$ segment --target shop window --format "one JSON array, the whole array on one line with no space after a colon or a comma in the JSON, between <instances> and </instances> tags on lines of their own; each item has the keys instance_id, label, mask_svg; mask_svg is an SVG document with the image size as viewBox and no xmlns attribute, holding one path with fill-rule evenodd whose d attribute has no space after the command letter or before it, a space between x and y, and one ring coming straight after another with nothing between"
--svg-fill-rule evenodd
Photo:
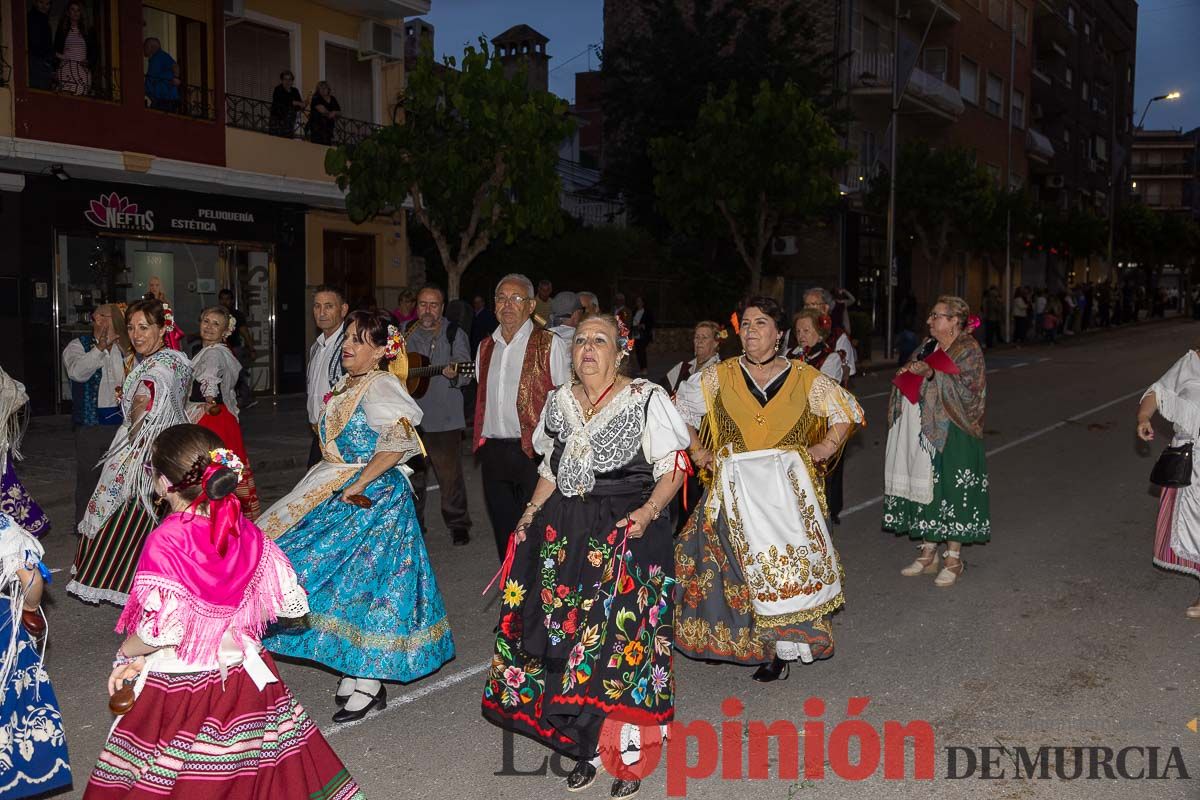
<instances>
[{"instance_id":1,"label":"shop window","mask_svg":"<svg viewBox=\"0 0 1200 800\"><path fill-rule=\"evenodd\" d=\"M117 17L117 0L22 0L25 11L28 88L113 101L120 101L120 79L117 67L119 47Z\"/></svg>"},{"instance_id":2,"label":"shop window","mask_svg":"<svg viewBox=\"0 0 1200 800\"><path fill-rule=\"evenodd\" d=\"M207 22L143 4L143 61L145 104L155 110L207 119L215 118L214 100L210 75L211 63L211 46Z\"/></svg>"},{"instance_id":3,"label":"shop window","mask_svg":"<svg viewBox=\"0 0 1200 800\"><path fill-rule=\"evenodd\" d=\"M987 86L986 109L988 113L998 116L1003 116L1003 99L1004 81L1000 77L990 74L987 77Z\"/></svg>"},{"instance_id":4,"label":"shop window","mask_svg":"<svg viewBox=\"0 0 1200 800\"><path fill-rule=\"evenodd\" d=\"M343 118L374 123L374 109L375 87L372 61L359 59L356 50L330 42L325 42L324 80L330 85L332 94L338 101Z\"/></svg>"},{"instance_id":5,"label":"shop window","mask_svg":"<svg viewBox=\"0 0 1200 800\"><path fill-rule=\"evenodd\" d=\"M959 87L960 94L964 101L977 105L979 97L979 75L978 64L964 57L960 61Z\"/></svg>"}]
</instances>

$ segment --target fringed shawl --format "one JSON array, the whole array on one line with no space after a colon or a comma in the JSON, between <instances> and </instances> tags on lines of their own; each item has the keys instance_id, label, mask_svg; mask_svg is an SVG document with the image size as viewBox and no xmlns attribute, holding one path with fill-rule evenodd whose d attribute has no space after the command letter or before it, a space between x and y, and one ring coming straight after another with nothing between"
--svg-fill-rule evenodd
<instances>
[{"instance_id":1,"label":"fringed shawl","mask_svg":"<svg viewBox=\"0 0 1200 800\"><path fill-rule=\"evenodd\" d=\"M176 624L182 629L182 637L175 654L183 661L208 664L216 659L223 635L230 630L239 643L243 635L257 642L285 603L280 574L291 570L285 555L252 521L241 517L237 535L228 538L226 554L222 557L214 546L210 518L187 512L170 514L147 538L132 582L127 603L115 629L120 633L135 634L143 622L151 624L154 636ZM155 604L148 602L155 591L162 602Z\"/></svg>"},{"instance_id":2,"label":"fringed shawl","mask_svg":"<svg viewBox=\"0 0 1200 800\"><path fill-rule=\"evenodd\" d=\"M25 423L20 412L29 400L23 384L13 378L0 367L0 457L10 449L14 460L19 460L21 456L19 450L24 431Z\"/></svg>"},{"instance_id":3,"label":"fringed shawl","mask_svg":"<svg viewBox=\"0 0 1200 800\"><path fill-rule=\"evenodd\" d=\"M143 468L150 455L150 447L161 432L173 425L187 423L186 403L194 375L187 355L168 348L164 348L146 358L129 372L122 387L121 405L125 421L119 429L112 446L106 455L100 478L78 527L79 533L93 538L110 517L131 498L138 499L149 514L154 515L153 478ZM150 386L151 400L146 411L138 421L132 418L132 406L139 387L143 382Z\"/></svg>"},{"instance_id":4,"label":"fringed shawl","mask_svg":"<svg viewBox=\"0 0 1200 800\"><path fill-rule=\"evenodd\" d=\"M945 352L958 368L958 374L948 374L934 370L933 379L923 381L920 398L922 435L937 452L943 451L951 421L971 437L982 438L986 395L985 363L982 349L974 337L967 333L959 335ZM889 406L889 427L899 419L903 397L897 389L893 389Z\"/></svg>"}]
</instances>

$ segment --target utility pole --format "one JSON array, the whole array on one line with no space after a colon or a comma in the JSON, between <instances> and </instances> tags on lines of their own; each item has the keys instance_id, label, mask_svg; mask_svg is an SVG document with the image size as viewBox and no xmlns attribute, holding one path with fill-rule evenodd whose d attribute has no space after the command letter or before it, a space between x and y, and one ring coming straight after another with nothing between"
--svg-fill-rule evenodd
<instances>
[{"instance_id":1,"label":"utility pole","mask_svg":"<svg viewBox=\"0 0 1200 800\"><path fill-rule=\"evenodd\" d=\"M1011 198L1007 202L1006 216L1004 290L1004 342L1012 342L1012 319L1011 310L1013 289L1012 284L1012 221ZM1010 27L1010 60L1007 137L1006 172L1006 195L1012 191L1011 182L1013 121L1012 117L1015 77L1016 33L1015 21ZM1028 124L1028 120L1023 119L1023 129ZM1024 106L1031 105L1027 103L1022 105L1024 114Z\"/></svg>"},{"instance_id":2,"label":"utility pole","mask_svg":"<svg viewBox=\"0 0 1200 800\"><path fill-rule=\"evenodd\" d=\"M898 279L895 252L895 235L898 129L900 98L902 93L900 74L900 0L895 0L894 5L893 30L893 81L891 101L891 135L889 159L889 193L886 228L887 276L887 303L885 345L885 358L889 360L893 357L895 300L895 289Z\"/></svg>"}]
</instances>

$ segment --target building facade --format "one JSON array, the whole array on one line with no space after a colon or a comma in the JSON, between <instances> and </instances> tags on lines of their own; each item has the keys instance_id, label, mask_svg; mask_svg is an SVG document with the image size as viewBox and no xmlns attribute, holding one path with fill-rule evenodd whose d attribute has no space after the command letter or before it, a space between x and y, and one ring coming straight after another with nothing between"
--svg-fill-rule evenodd
<instances>
[{"instance_id":1,"label":"building facade","mask_svg":"<svg viewBox=\"0 0 1200 800\"><path fill-rule=\"evenodd\" d=\"M323 168L328 145L353 144L390 120L403 77L403 18L429 11L429 0L159 0L84 0L87 53L80 61L48 61L28 46L45 38L44 19L30 14L26 0L6 0L1 21L12 64L11 81L0 89L0 143L7 155L0 176L0 226L6 233L0 280L15 292L16 302L0 305L0 329L13 346L6 351L4 366L27 384L37 413L63 412L70 396L57 353L86 326L92 308L104 302L129 302L144 293L151 278L159 279L184 332L196 332L201 308L216 303L219 289L231 288L259 354L251 370L254 389L265 394L303 390L305 343L313 337L309 291L321 282L340 285L355 304L390 304L407 281L408 251L404 215L354 226L345 215L343 195ZM271 103L283 71L292 72L302 107ZM334 119L313 111L314 104L331 111L331 101L311 102L319 81L329 83L341 113ZM52 0L49 25L57 25L66 1Z\"/></svg>"},{"instance_id":2,"label":"building facade","mask_svg":"<svg viewBox=\"0 0 1200 800\"><path fill-rule=\"evenodd\" d=\"M1167 213L1179 213L1200 223L1200 128L1187 132L1172 130L1138 130L1133 141L1130 174L1130 184L1134 195L1150 209Z\"/></svg>"}]
</instances>

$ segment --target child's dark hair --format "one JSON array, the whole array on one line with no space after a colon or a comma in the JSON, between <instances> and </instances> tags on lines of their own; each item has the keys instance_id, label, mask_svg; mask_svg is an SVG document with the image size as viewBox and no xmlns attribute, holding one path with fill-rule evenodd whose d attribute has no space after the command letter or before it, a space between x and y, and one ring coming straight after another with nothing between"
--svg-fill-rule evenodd
<instances>
[{"instance_id":1,"label":"child's dark hair","mask_svg":"<svg viewBox=\"0 0 1200 800\"><path fill-rule=\"evenodd\" d=\"M202 487L201 482L205 472L211 462L210 451L223 447L223 443L215 433L196 424L179 424L166 429L157 438L152 446L151 462L155 470L164 476L171 485L171 490L189 503L199 498L202 489L208 500L220 500L234 493L239 481L237 473L228 467L221 467L213 472Z\"/></svg>"}]
</instances>

